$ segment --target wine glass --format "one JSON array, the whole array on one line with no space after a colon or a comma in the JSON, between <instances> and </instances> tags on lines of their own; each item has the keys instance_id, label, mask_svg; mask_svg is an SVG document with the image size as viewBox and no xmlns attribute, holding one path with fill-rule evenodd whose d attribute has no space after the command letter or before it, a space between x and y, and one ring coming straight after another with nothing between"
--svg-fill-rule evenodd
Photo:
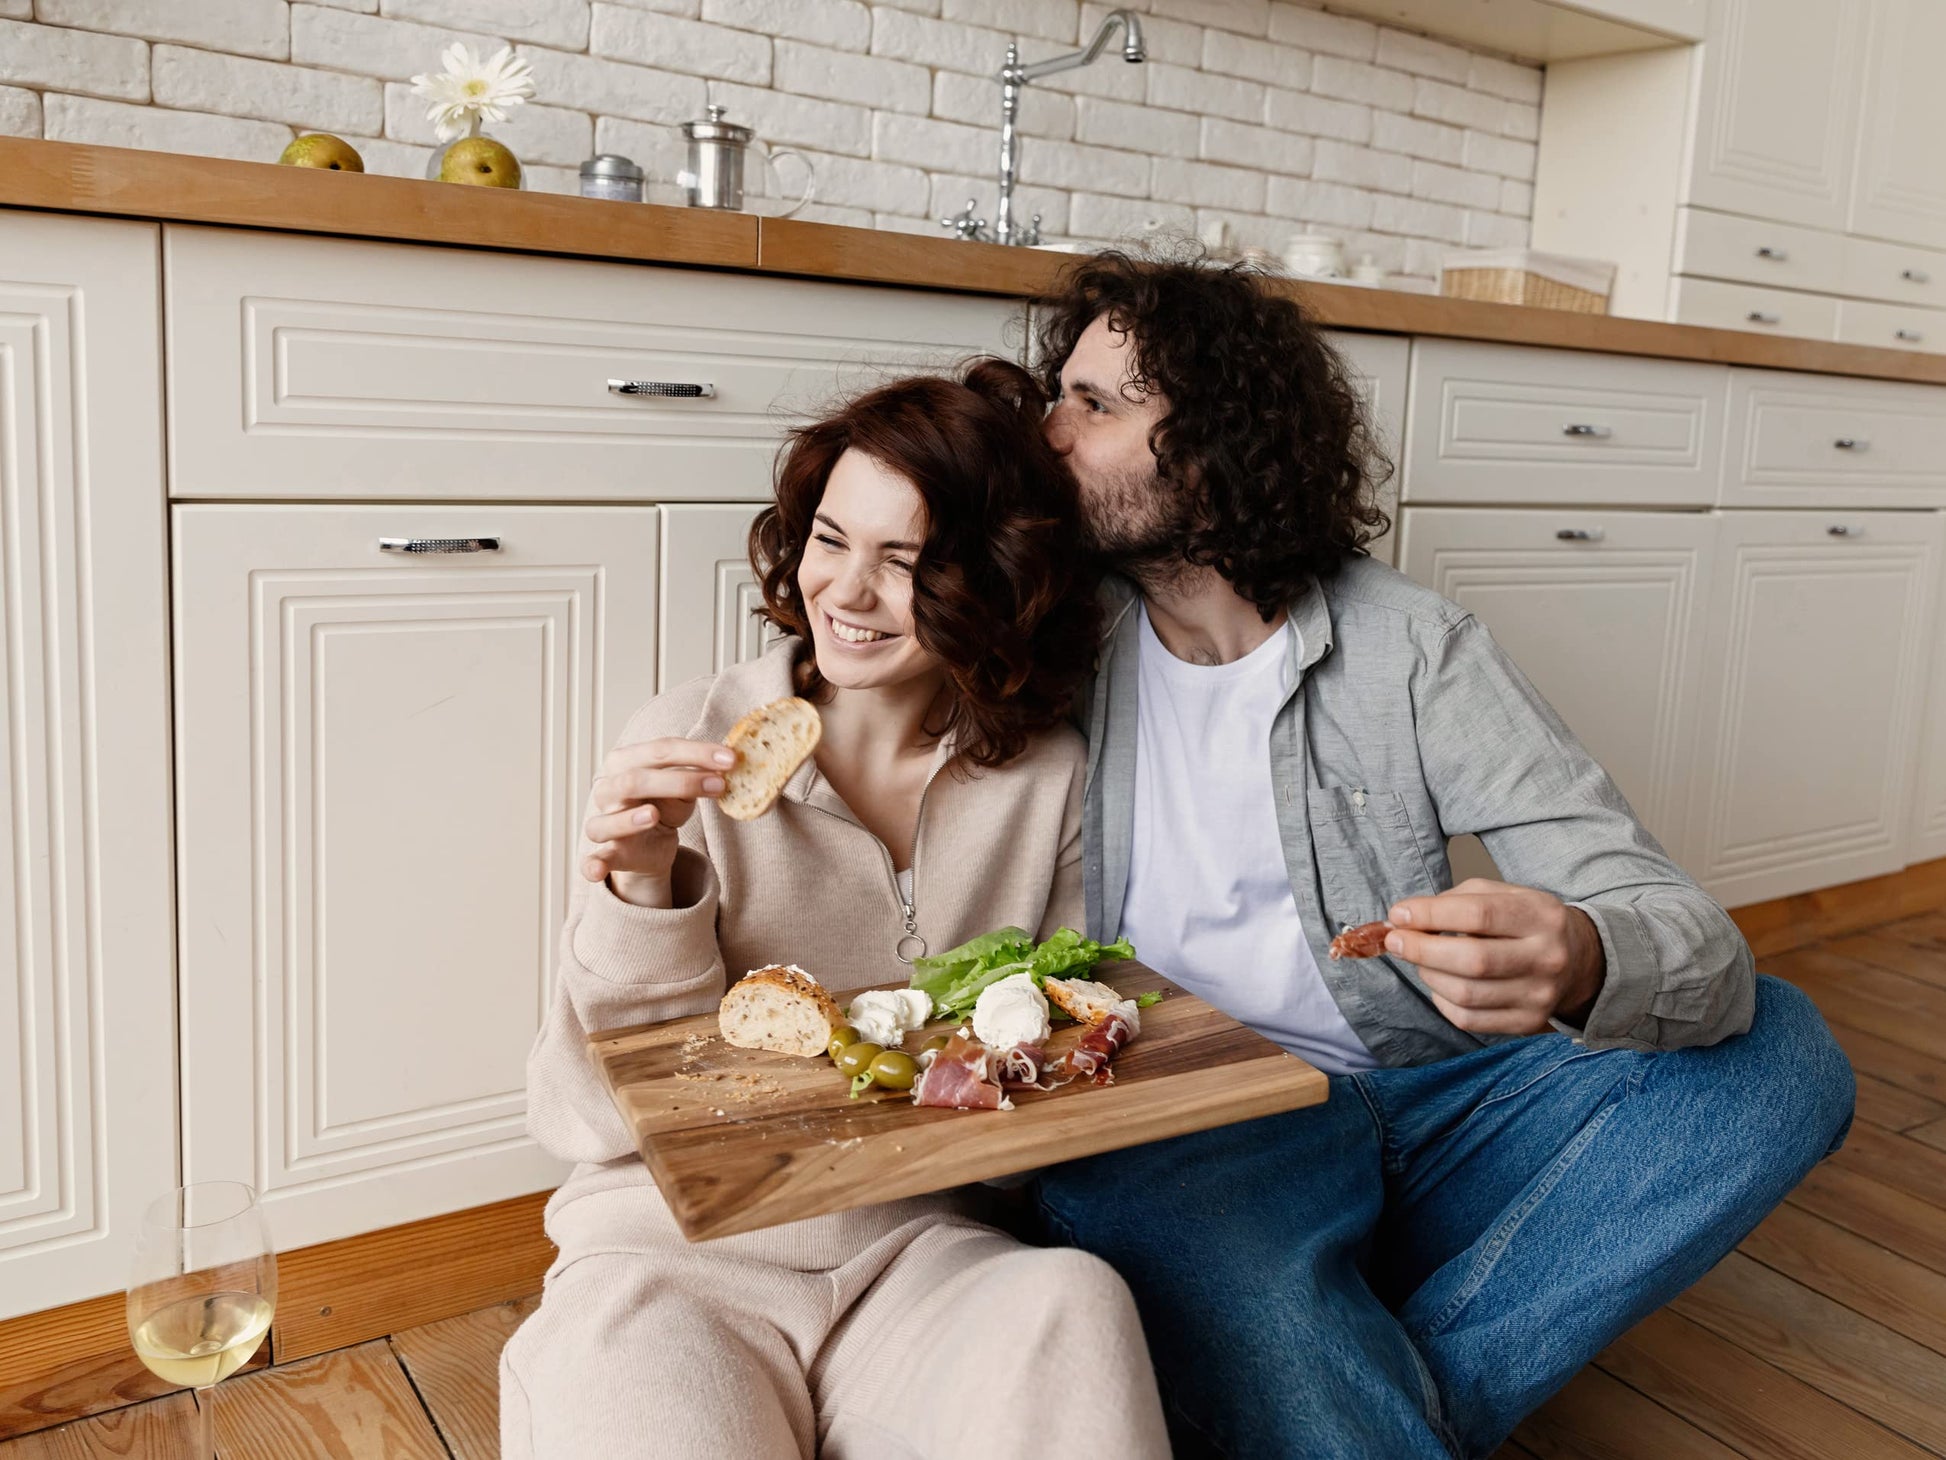
<instances>
[{"instance_id":1,"label":"wine glass","mask_svg":"<svg viewBox=\"0 0 1946 1460\"><path fill-rule=\"evenodd\" d=\"M269 1328L276 1300L276 1262L261 1204L251 1185L215 1180L178 1187L150 1203L144 1212L127 1291L127 1321L135 1353L149 1370L170 1383L195 1387L200 1431L199 1460L215 1456L211 1389L252 1357Z\"/></svg>"}]
</instances>

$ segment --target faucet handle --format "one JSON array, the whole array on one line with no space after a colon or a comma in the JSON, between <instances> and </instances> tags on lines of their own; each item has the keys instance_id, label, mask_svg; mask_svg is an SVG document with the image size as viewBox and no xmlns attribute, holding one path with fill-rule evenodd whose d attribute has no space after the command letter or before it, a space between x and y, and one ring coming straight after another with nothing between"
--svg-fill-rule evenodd
<instances>
[{"instance_id":1,"label":"faucet handle","mask_svg":"<svg viewBox=\"0 0 1946 1460\"><path fill-rule=\"evenodd\" d=\"M963 241L981 241L987 237L987 220L975 216L977 204L970 198L960 214L939 219L940 226L951 230L956 238Z\"/></svg>"},{"instance_id":2,"label":"faucet handle","mask_svg":"<svg viewBox=\"0 0 1946 1460\"><path fill-rule=\"evenodd\" d=\"M1030 223L1020 231L1019 243L1024 246L1039 246L1042 241L1042 214L1037 212L1031 215Z\"/></svg>"}]
</instances>

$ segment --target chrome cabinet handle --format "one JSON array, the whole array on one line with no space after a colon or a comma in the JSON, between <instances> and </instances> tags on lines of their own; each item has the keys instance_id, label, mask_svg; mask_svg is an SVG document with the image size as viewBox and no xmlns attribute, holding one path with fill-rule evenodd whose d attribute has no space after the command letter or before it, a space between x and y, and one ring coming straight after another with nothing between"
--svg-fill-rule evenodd
<instances>
[{"instance_id":1,"label":"chrome cabinet handle","mask_svg":"<svg viewBox=\"0 0 1946 1460\"><path fill-rule=\"evenodd\" d=\"M1862 451L1867 449L1869 442L1859 438L1838 438L1832 443L1836 449L1847 451Z\"/></svg>"},{"instance_id":2,"label":"chrome cabinet handle","mask_svg":"<svg viewBox=\"0 0 1946 1460\"><path fill-rule=\"evenodd\" d=\"M1849 537L1862 535L1862 529L1842 524L1833 524L1828 526L1826 530L1829 535L1835 537Z\"/></svg>"},{"instance_id":3,"label":"chrome cabinet handle","mask_svg":"<svg viewBox=\"0 0 1946 1460\"><path fill-rule=\"evenodd\" d=\"M713 383L668 382L664 381L611 379L607 383L610 392L618 395L672 398L713 398L716 393Z\"/></svg>"},{"instance_id":4,"label":"chrome cabinet handle","mask_svg":"<svg viewBox=\"0 0 1946 1460\"><path fill-rule=\"evenodd\" d=\"M1759 310L1750 310L1746 317L1749 322L1767 325L1774 325L1781 322L1781 316L1777 314Z\"/></svg>"},{"instance_id":5,"label":"chrome cabinet handle","mask_svg":"<svg viewBox=\"0 0 1946 1460\"><path fill-rule=\"evenodd\" d=\"M1785 261L1789 258L1787 251L1781 248L1766 245L1757 247L1755 251L1757 257L1774 261Z\"/></svg>"},{"instance_id":6,"label":"chrome cabinet handle","mask_svg":"<svg viewBox=\"0 0 1946 1460\"><path fill-rule=\"evenodd\" d=\"M1901 271L1900 277L1904 280L1916 284L1923 285L1930 282L1930 276L1928 272L1922 269L1914 268L1908 268Z\"/></svg>"},{"instance_id":7,"label":"chrome cabinet handle","mask_svg":"<svg viewBox=\"0 0 1946 1460\"><path fill-rule=\"evenodd\" d=\"M1611 428L1591 424L1571 423L1563 426L1563 434L1570 437L1605 439L1612 435Z\"/></svg>"},{"instance_id":8,"label":"chrome cabinet handle","mask_svg":"<svg viewBox=\"0 0 1946 1460\"><path fill-rule=\"evenodd\" d=\"M1605 538L1605 530L1598 527L1594 528L1565 528L1557 530L1555 535L1558 540L1577 542L1598 542Z\"/></svg>"},{"instance_id":9,"label":"chrome cabinet handle","mask_svg":"<svg viewBox=\"0 0 1946 1460\"><path fill-rule=\"evenodd\" d=\"M427 538L381 537L377 543L382 551L421 554L459 554L501 551L501 538L495 537Z\"/></svg>"},{"instance_id":10,"label":"chrome cabinet handle","mask_svg":"<svg viewBox=\"0 0 1946 1460\"><path fill-rule=\"evenodd\" d=\"M1895 338L1905 342L1917 343L1923 340L1923 332L1902 328L1895 330Z\"/></svg>"}]
</instances>

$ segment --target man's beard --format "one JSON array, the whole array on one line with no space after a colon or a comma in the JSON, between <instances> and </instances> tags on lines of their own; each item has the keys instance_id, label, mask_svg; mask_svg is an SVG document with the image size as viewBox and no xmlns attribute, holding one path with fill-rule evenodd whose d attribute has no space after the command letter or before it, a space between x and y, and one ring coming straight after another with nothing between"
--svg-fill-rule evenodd
<instances>
[{"instance_id":1,"label":"man's beard","mask_svg":"<svg viewBox=\"0 0 1946 1460\"><path fill-rule=\"evenodd\" d=\"M1150 589L1167 587L1193 569L1186 553L1193 528L1194 511L1190 493L1177 484L1165 481L1153 465L1145 471L1123 470L1103 477L1083 490L1081 521L1083 543L1108 566Z\"/></svg>"}]
</instances>

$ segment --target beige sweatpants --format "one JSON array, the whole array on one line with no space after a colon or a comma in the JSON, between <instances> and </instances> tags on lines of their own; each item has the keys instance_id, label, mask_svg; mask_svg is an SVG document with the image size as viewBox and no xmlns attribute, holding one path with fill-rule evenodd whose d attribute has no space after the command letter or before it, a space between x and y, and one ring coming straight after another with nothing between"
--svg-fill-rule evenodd
<instances>
[{"instance_id":1,"label":"beige sweatpants","mask_svg":"<svg viewBox=\"0 0 1946 1460\"><path fill-rule=\"evenodd\" d=\"M685 1243L651 1184L609 1168L588 1168L550 1202L547 1230L561 1250L546 1279L542 1304L509 1341L500 1360L503 1460L586 1460L713 1456L750 1460L952 1460L1035 1453L1140 1460L1170 1453L1155 1383L1135 1307L1122 1280L1103 1262L1078 1250L1033 1248L973 1219L954 1195L901 1201L705 1244Z\"/></svg>"}]
</instances>

